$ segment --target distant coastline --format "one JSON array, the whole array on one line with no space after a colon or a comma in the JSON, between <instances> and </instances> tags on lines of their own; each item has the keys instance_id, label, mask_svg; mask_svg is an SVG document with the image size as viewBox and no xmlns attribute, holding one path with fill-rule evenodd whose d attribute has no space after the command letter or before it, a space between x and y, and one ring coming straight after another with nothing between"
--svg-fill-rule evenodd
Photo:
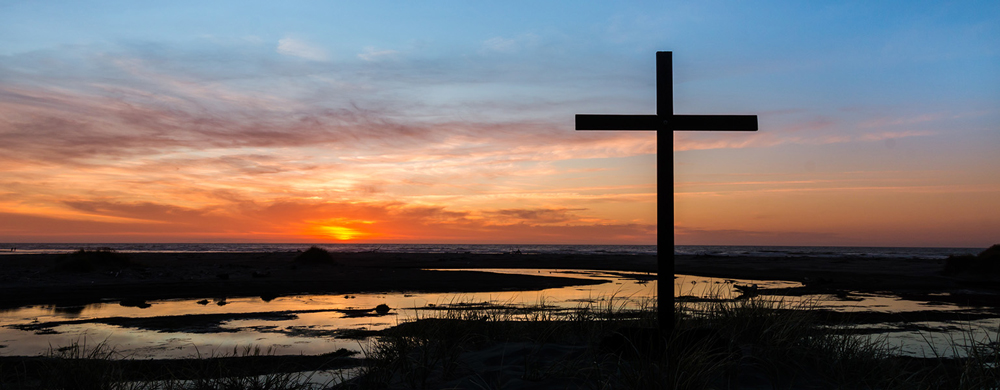
<instances>
[{"instance_id":1,"label":"distant coastline","mask_svg":"<svg viewBox=\"0 0 1000 390\"><path fill-rule=\"evenodd\" d=\"M400 253L447 253L492 254L518 253L523 254L634 255L657 255L657 245L528 245L506 244L357 244L331 243L315 244L284 243L59 243L0 243L0 256L7 254L51 254L68 253L81 249L109 248L124 253L187 253L244 252L263 253L300 251L315 245L332 252L360 253L365 252ZM733 257L830 257L944 259L951 255L975 254L986 248L860 247L816 246L758 246L714 245L677 245L674 254L683 255Z\"/></svg>"},{"instance_id":2,"label":"distant coastline","mask_svg":"<svg viewBox=\"0 0 1000 390\"><path fill-rule=\"evenodd\" d=\"M658 252L656 245L530 245L508 244L407 244L301 243L0 243L0 248L7 251L0 252L0 256L11 253L10 248L18 248L12 253L23 254L54 254L69 253L81 249L109 249L124 253L272 253L295 252L307 249L312 246L317 246L331 252L346 253L367 253L371 252L388 253L469 254L543 254L618 255L654 255Z\"/></svg>"}]
</instances>

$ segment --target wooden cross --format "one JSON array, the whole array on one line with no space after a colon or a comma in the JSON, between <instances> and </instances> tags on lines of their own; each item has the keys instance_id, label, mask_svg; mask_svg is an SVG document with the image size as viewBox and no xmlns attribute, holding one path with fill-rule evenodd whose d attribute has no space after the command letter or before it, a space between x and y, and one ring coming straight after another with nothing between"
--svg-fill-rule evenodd
<instances>
[{"instance_id":1,"label":"wooden cross","mask_svg":"<svg viewBox=\"0 0 1000 390\"><path fill-rule=\"evenodd\" d=\"M576 130L649 130L665 132L657 135L657 183L671 182L671 206L667 209L663 209L665 194L661 191L657 190L658 221L670 221L671 234L657 233L658 259L658 316L661 330L668 331L673 327L674 319L673 271L674 267L674 240L673 141L672 131L754 131L758 129L756 115L675 115L673 111L672 52L656 52L657 106L657 115L604 115L576 114ZM658 250L670 251L666 255Z\"/></svg>"}]
</instances>

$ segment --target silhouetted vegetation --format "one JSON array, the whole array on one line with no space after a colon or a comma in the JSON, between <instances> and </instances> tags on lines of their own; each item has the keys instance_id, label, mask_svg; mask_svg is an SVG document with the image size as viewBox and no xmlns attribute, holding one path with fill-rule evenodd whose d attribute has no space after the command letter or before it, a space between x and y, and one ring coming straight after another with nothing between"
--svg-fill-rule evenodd
<instances>
[{"instance_id":1,"label":"silhouetted vegetation","mask_svg":"<svg viewBox=\"0 0 1000 390\"><path fill-rule=\"evenodd\" d=\"M234 347L232 352L193 359L167 359L157 360L135 359L123 356L104 341L88 346L85 341L51 349L43 356L24 358L0 358L0 389L106 389L163 390L266 389L281 390L326 388L330 383L315 383L311 372L336 370L357 365L351 356L357 353L343 349L318 356L281 356L254 346Z\"/></svg>"},{"instance_id":2,"label":"silhouetted vegetation","mask_svg":"<svg viewBox=\"0 0 1000 390\"><path fill-rule=\"evenodd\" d=\"M996 244L985 250L977 255L970 255L950 256L946 259L946 263L942 273L946 275L967 274L971 274L990 275L1000 273L1000 244Z\"/></svg>"},{"instance_id":3,"label":"silhouetted vegetation","mask_svg":"<svg viewBox=\"0 0 1000 390\"><path fill-rule=\"evenodd\" d=\"M307 250L296 256L294 260L296 263L309 264L315 264L336 265L338 264L331 253L324 249L314 246L312 246Z\"/></svg>"},{"instance_id":4,"label":"silhouetted vegetation","mask_svg":"<svg viewBox=\"0 0 1000 390\"><path fill-rule=\"evenodd\" d=\"M898 357L898 348L881 337L860 335L851 324L833 324L809 303L798 304L760 297L736 300L716 300L705 303L681 303L673 332L665 337L657 331L655 306L632 310L608 300L599 307L587 306L568 311L545 307L523 308L492 305L442 308L437 314L388 329L364 350L366 357L358 377L337 386L342 389L428 388L537 388L648 389L716 389L739 388L823 389L982 389L1000 386L1000 349L994 337L979 342L972 338L935 349L929 358ZM946 348L962 358L943 358Z\"/></svg>"},{"instance_id":5,"label":"silhouetted vegetation","mask_svg":"<svg viewBox=\"0 0 1000 390\"><path fill-rule=\"evenodd\" d=\"M109 248L94 249L96 250L81 249L67 255L59 260L55 268L57 271L83 273L101 270L118 270L137 265L127 257L128 256Z\"/></svg>"},{"instance_id":6,"label":"silhouetted vegetation","mask_svg":"<svg viewBox=\"0 0 1000 390\"><path fill-rule=\"evenodd\" d=\"M1000 387L1000 347L995 336L971 337L934 348L927 358L901 357L885 338L859 335L850 324L833 324L809 303L795 304L763 297L680 303L674 332L665 337L656 328L656 308L650 303L637 309L626 308L622 299L612 298L574 309L559 309L540 303L532 307L498 304L451 304L422 309L436 313L386 329L371 342L362 342L364 360L350 359L351 352L343 350L320 356L276 356L253 347L236 348L229 354L192 359L138 360L122 356L103 342L91 347L75 343L34 358L0 358L0 388L131 389L313 389L334 387L339 389L432 388L498 388L677 389L775 388L790 389L984 389ZM341 373L344 383L317 383L310 372L358 366L356 373Z\"/></svg>"}]
</instances>

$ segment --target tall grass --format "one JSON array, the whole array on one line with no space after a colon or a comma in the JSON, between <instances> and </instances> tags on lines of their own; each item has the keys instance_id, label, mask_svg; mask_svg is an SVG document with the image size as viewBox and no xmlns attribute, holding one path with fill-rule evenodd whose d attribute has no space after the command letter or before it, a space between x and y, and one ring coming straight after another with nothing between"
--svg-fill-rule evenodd
<instances>
[{"instance_id":1,"label":"tall grass","mask_svg":"<svg viewBox=\"0 0 1000 390\"><path fill-rule=\"evenodd\" d=\"M898 350L886 343L884 338L857 335L846 331L849 325L819 326L825 323L812 301L793 302L765 297L757 297L749 299L720 300L699 304L697 308L683 307L684 318L679 326L683 329L699 328L715 330L723 342L729 343L736 354L736 359L727 361L729 370L738 370L736 380L762 379L779 388L813 387L828 388L892 388L901 378L893 373L904 372L892 358ZM686 361L680 361L681 365L691 365Z\"/></svg>"},{"instance_id":2,"label":"tall grass","mask_svg":"<svg viewBox=\"0 0 1000 390\"><path fill-rule=\"evenodd\" d=\"M962 390L985 389L995 389L1000 388L1000 326L993 334L986 333L983 340L978 340L974 331L970 329L964 332L960 341L952 338L947 346L941 347L924 336L931 352L930 360L939 364L926 364L924 369L916 374L927 389L951 389ZM946 354L953 358L945 358Z\"/></svg>"},{"instance_id":3,"label":"tall grass","mask_svg":"<svg viewBox=\"0 0 1000 390\"><path fill-rule=\"evenodd\" d=\"M994 337L984 341L954 340L952 348L961 348L965 358L951 359L940 355L925 359L906 358L882 336L858 335L851 323L832 324L810 301L795 302L759 297L748 299L712 299L678 304L673 333L664 336L656 330L656 305L649 300L636 309L627 305L624 298L613 297L596 304L589 304L570 310L559 310L540 305L534 308L492 304L464 304L426 313L387 331L363 347L366 358L358 377L338 387L353 389L394 388L516 388L527 383L561 383L570 388L617 389L717 389L740 388L813 389L990 389L1000 387L1000 346ZM547 355L552 345L567 345L578 348L554 359ZM500 356L486 355L494 365L488 368L473 360L484 351L505 351Z\"/></svg>"},{"instance_id":4,"label":"tall grass","mask_svg":"<svg viewBox=\"0 0 1000 390\"><path fill-rule=\"evenodd\" d=\"M433 311L417 312L414 320L400 324L362 347L367 358L358 377L340 386L344 388L440 388L445 384L465 388L516 388L510 380L536 382L552 381L573 385L600 388L620 388L622 383L652 381L663 384L656 376L650 377L638 359L626 353L602 353L600 344L607 337L622 329L654 329L656 309L648 300L638 308L628 308L627 299L613 297L570 310L550 307L541 302L532 308L505 304L454 304L438 306ZM509 354L491 357L498 365L516 370L516 375L496 375L473 369L467 355L485 350L510 350ZM553 360L551 353L562 353L564 345L575 346ZM662 341L657 331L654 337L646 341Z\"/></svg>"},{"instance_id":5,"label":"tall grass","mask_svg":"<svg viewBox=\"0 0 1000 390\"><path fill-rule=\"evenodd\" d=\"M236 347L230 352L188 359L162 361L152 360L137 360L119 353L105 341L91 343L85 338L62 347L51 347L47 353L36 358L0 359L0 389L49 389L178 390L252 389L261 390L297 390L329 388L333 381L317 382L312 379L315 372L296 371L292 358L274 355L272 350L252 346ZM329 354L329 360L333 361L349 354L345 352Z\"/></svg>"}]
</instances>

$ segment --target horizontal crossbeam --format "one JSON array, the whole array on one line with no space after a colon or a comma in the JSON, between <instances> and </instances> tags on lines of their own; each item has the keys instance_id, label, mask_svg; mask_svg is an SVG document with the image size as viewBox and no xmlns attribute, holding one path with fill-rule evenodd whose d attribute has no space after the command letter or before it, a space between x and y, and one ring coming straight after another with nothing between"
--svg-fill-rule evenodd
<instances>
[{"instance_id":1,"label":"horizontal crossbeam","mask_svg":"<svg viewBox=\"0 0 1000 390\"><path fill-rule=\"evenodd\" d=\"M675 115L665 118L667 123L657 115L610 115L576 114L576 130L662 130L685 131L758 131L757 115Z\"/></svg>"}]
</instances>

